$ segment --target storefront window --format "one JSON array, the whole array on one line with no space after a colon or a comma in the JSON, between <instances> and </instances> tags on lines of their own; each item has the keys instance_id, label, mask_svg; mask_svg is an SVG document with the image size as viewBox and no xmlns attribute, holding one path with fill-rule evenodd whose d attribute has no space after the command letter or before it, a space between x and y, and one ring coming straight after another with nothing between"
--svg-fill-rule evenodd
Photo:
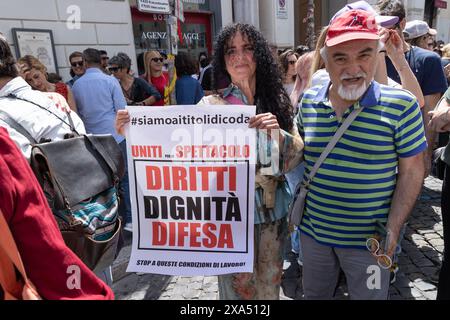
<instances>
[{"instance_id":1,"label":"storefront window","mask_svg":"<svg viewBox=\"0 0 450 320\"><path fill-rule=\"evenodd\" d=\"M202 17L195 17L192 19L191 15L187 15L186 20L181 26L183 38L183 42L178 44L178 50L190 54L196 61L200 52L210 52L209 48L208 37L210 33L210 24L208 16Z\"/></svg>"},{"instance_id":2,"label":"storefront window","mask_svg":"<svg viewBox=\"0 0 450 320\"><path fill-rule=\"evenodd\" d=\"M161 21L134 21L133 25L133 29L135 41L136 51L137 54L147 51L152 50L168 50L168 37L166 25L165 20Z\"/></svg>"},{"instance_id":3,"label":"storefront window","mask_svg":"<svg viewBox=\"0 0 450 320\"><path fill-rule=\"evenodd\" d=\"M138 57L139 73L143 73L143 67L141 57L146 51L153 50L163 51L167 53L169 49L168 41L169 37L167 25L166 21L168 16L164 15L139 12L136 8L131 8L133 21L133 29L136 52ZM189 53L196 61L201 52L211 53L212 49L211 20L211 14L199 12L185 12L185 22L181 24L181 33L183 40L178 43L178 51ZM198 8L206 8L210 6L206 4L194 4Z\"/></svg>"}]
</instances>

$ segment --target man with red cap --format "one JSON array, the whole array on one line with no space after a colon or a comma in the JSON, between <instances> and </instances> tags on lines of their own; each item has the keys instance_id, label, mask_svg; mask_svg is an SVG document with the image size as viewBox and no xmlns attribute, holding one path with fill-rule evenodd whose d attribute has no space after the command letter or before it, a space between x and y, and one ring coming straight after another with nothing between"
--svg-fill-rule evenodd
<instances>
[{"instance_id":1,"label":"man with red cap","mask_svg":"<svg viewBox=\"0 0 450 320\"><path fill-rule=\"evenodd\" d=\"M341 268L345 272L350 299L388 299L389 273L395 268L393 258L396 251L401 228L412 210L422 185L424 168L423 153L427 147L420 110L415 97L407 91L382 85L374 81L374 76L380 44L377 22L373 13L357 9L352 9L342 13L331 21L321 54L331 80L324 85L311 88L304 95L298 117L299 132L304 136L306 169L305 180L309 183L305 207L300 225L303 260L303 286L306 299L332 299ZM351 114L357 116L313 175L311 171L335 134Z\"/></svg>"}]
</instances>

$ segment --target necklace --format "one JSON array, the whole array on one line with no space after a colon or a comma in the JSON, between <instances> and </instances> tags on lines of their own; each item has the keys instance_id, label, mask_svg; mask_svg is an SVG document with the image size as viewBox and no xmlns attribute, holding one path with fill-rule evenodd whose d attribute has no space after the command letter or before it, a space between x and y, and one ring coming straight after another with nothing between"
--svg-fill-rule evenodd
<instances>
[{"instance_id":1,"label":"necklace","mask_svg":"<svg viewBox=\"0 0 450 320\"><path fill-rule=\"evenodd\" d=\"M134 83L134 78L131 83L128 88L129 89L125 89L125 85L126 85L128 81L124 81L123 85L121 82L121 85L122 91L125 97L130 100L133 100L131 96L132 94L132 90Z\"/></svg>"}]
</instances>

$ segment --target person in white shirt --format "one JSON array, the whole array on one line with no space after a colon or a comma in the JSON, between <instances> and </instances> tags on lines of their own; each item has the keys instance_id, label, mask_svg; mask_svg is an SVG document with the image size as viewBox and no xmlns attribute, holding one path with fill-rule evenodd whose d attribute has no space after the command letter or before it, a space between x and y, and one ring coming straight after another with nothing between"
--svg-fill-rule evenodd
<instances>
[{"instance_id":1,"label":"person in white shirt","mask_svg":"<svg viewBox=\"0 0 450 320\"><path fill-rule=\"evenodd\" d=\"M68 113L57 106L55 102L49 98L48 94L39 91L33 90L29 84L19 75L17 66L5 37L0 33L0 126L6 128L11 138L16 144L27 159L30 159L31 149L31 142L24 136L8 125L4 118L10 118L20 124L39 143L42 139L51 140L62 140L66 134L72 133L68 124L70 123ZM78 133L85 134L84 124L75 112L69 111L75 127ZM58 117L65 121L61 121Z\"/></svg>"}]
</instances>

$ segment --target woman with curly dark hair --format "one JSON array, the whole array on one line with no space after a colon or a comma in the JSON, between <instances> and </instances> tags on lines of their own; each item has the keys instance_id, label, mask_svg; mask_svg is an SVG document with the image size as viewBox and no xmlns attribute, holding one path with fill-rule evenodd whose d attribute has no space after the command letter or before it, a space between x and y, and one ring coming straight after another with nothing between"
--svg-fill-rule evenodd
<instances>
[{"instance_id":1,"label":"woman with curly dark hair","mask_svg":"<svg viewBox=\"0 0 450 320\"><path fill-rule=\"evenodd\" d=\"M247 24L234 24L224 28L218 36L213 60L214 80L216 85L224 74L231 80L231 85L220 95L205 96L199 104L214 105L256 105L256 116L250 119L249 127L257 129L259 154L263 154L272 161L263 167L259 159L256 166L255 188L254 235L254 269L252 273L236 273L219 276L219 289L220 299L231 300L244 300L259 299L274 300L279 299L283 260L282 255L287 233L287 224L286 217L288 208L292 195L283 174L297 166L302 157L303 143L293 122L293 113L289 98L283 88L278 67L271 53L267 42L256 28ZM116 130L123 135L125 124L131 120L127 111L119 110L116 120Z\"/></svg>"},{"instance_id":2,"label":"woman with curly dark hair","mask_svg":"<svg viewBox=\"0 0 450 320\"><path fill-rule=\"evenodd\" d=\"M257 106L257 113L271 113L276 116L281 128L286 131L290 131L293 123L293 115L289 97L284 92L280 73L276 62L272 56L267 42L261 33L253 25L238 23L225 27L217 37L214 52L213 64L214 74L214 82L218 84L223 74L231 78L232 85L229 88L239 87L245 97L244 103ZM234 67L236 55L236 48L231 46L231 41L235 36L243 34L246 39L247 43L243 50L244 55L250 54L254 61L255 66L250 81L241 81L241 74L240 69L246 69L239 66ZM229 67L226 62L227 58L231 62ZM234 77L229 72L237 71ZM230 95L227 91L223 96ZM253 88L248 87L251 83Z\"/></svg>"},{"instance_id":3,"label":"woman with curly dark hair","mask_svg":"<svg viewBox=\"0 0 450 320\"><path fill-rule=\"evenodd\" d=\"M215 83L224 74L230 78L232 84L220 95L206 96L201 103L206 104L229 104L256 105L257 115L250 120L250 127L257 128L260 154L270 154L272 159L272 171L267 173L267 168L262 169L258 160L256 173L255 208L254 273L238 273L219 276L219 289L220 299L230 300L239 299L265 299L274 300L279 299L283 260L282 255L285 241L287 237L287 227L286 218L288 205L291 199L291 193L283 174L295 168L302 156L303 143L293 123L293 111L289 98L284 90L279 69L270 51L269 45L262 35L254 26L247 24L234 24L224 28L217 38L214 51L213 66ZM276 144L282 154L271 154ZM268 138L264 144L260 138L267 133Z\"/></svg>"}]
</instances>

